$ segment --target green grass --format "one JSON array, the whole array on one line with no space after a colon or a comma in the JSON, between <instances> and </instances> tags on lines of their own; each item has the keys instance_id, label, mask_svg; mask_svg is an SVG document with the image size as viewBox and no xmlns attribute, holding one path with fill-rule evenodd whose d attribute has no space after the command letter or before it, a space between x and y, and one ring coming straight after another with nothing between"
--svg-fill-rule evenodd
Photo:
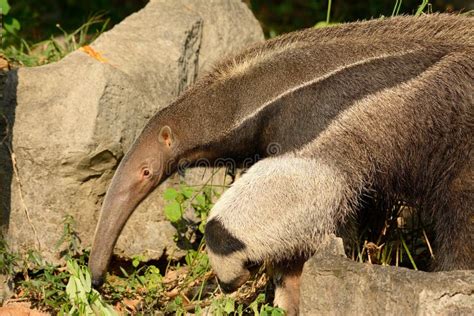
<instances>
[{"instance_id":1,"label":"green grass","mask_svg":"<svg viewBox=\"0 0 474 316\"><path fill-rule=\"evenodd\" d=\"M41 42L32 44L19 37L13 32L4 31L2 42L4 43L0 49L0 55L9 61L13 66L24 66L29 67L42 65L57 61L81 47L90 43L98 37L107 27L109 21L102 16L98 15L92 17L85 23L74 31L69 33L62 29L58 23L56 27L62 32L62 36L57 36ZM99 30L91 35L90 28L94 26L100 26Z\"/></svg>"},{"instance_id":2,"label":"green grass","mask_svg":"<svg viewBox=\"0 0 474 316\"><path fill-rule=\"evenodd\" d=\"M430 262L434 257L430 241L433 229L433 223L427 218L422 217L416 208L407 205L401 201L389 206L384 205L384 201L380 201L374 197L363 207L361 216L355 220L359 228L359 235L357 240L348 243L350 256L354 260L361 262L366 262L388 266L406 267L416 270L428 270Z\"/></svg>"}]
</instances>

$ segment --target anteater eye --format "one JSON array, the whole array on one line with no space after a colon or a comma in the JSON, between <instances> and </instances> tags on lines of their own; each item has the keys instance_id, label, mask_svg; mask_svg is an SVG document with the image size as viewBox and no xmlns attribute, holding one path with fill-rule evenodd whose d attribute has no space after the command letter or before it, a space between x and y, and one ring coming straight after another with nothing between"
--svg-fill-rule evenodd
<instances>
[{"instance_id":1,"label":"anteater eye","mask_svg":"<svg viewBox=\"0 0 474 316\"><path fill-rule=\"evenodd\" d=\"M143 175L146 177L150 176L151 173L149 169L144 169L143 171Z\"/></svg>"}]
</instances>

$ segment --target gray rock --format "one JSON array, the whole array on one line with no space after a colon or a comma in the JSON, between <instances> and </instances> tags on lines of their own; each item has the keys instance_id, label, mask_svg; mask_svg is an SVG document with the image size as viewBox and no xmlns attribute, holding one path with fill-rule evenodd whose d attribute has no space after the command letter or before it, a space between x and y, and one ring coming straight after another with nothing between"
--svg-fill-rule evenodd
<instances>
[{"instance_id":1,"label":"gray rock","mask_svg":"<svg viewBox=\"0 0 474 316\"><path fill-rule=\"evenodd\" d=\"M324 256L320 255L312 258L306 263L303 271L300 304L301 315L470 315L474 314L474 271L435 272L431 273L411 270L405 268L387 267L375 265L358 263L340 256L328 255Z\"/></svg>"},{"instance_id":2,"label":"gray rock","mask_svg":"<svg viewBox=\"0 0 474 316\"><path fill-rule=\"evenodd\" d=\"M98 38L91 46L105 59L100 61L80 50L72 53L59 62L35 68L22 68L9 73L0 118L0 131L7 136L0 147L0 200L2 229L8 231L7 236L12 249L21 252L37 247L48 260L56 261L55 245L62 233L62 220L65 214L72 214L77 222L77 229L84 245L90 245L99 213L100 205L115 167L149 118L158 110L166 106L174 99L217 59L255 42L264 40L261 28L249 9L240 0L152 0L144 9L132 15ZM173 236L175 232L173 226L164 219L162 192L166 188L179 182L177 175L162 185L133 214L118 242L116 253L122 256L144 255L149 258L160 258L165 250L169 254L176 252Z\"/></svg>"}]
</instances>

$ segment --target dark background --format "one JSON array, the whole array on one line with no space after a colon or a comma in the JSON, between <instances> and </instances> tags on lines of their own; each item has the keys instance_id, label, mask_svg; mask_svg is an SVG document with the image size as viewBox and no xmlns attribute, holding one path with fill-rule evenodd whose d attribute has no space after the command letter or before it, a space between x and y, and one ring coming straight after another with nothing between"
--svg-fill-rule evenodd
<instances>
[{"instance_id":1,"label":"dark background","mask_svg":"<svg viewBox=\"0 0 474 316\"><path fill-rule=\"evenodd\" d=\"M108 28L119 22L127 16L145 6L148 1L144 0L9 0L11 10L8 14L20 21L21 29L17 35L29 42L34 43L62 33L55 24L59 24L62 28L69 32L76 29L88 20L91 16L101 14L105 19L109 19ZM245 0L260 22L267 37L275 36L282 33L298 29L314 26L317 22L326 20L328 0ZM351 21L391 15L396 1L392 0L332 0L331 11L331 22L338 22ZM474 0L431 0L431 4L433 12L464 12L474 8ZM399 14L413 14L422 0L403 0Z\"/></svg>"}]
</instances>

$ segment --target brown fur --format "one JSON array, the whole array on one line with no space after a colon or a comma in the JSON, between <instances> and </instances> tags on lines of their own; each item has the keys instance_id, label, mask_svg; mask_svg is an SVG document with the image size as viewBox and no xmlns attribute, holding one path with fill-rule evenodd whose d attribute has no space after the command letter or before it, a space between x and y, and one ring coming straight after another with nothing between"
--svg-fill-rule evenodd
<instances>
[{"instance_id":1,"label":"brown fur","mask_svg":"<svg viewBox=\"0 0 474 316\"><path fill-rule=\"evenodd\" d=\"M473 18L457 16L436 15L416 18L405 17L347 24L326 29L311 29L283 36L251 49L218 65L215 71L206 76L169 106L156 114L149 122L119 166L104 201L91 254L90 264L95 284L99 284L108 264L115 243L128 218L140 202L186 160L193 162L200 158L207 158L211 163L220 158L233 158L238 162L255 155L261 158L298 149L310 143L334 121L339 114L365 98L414 79L441 60L446 55L463 47L473 45ZM172 132L162 143L159 136L165 126ZM268 151L269 145L278 144L276 152ZM151 172L151 176L144 176L144 168Z\"/></svg>"},{"instance_id":2,"label":"brown fur","mask_svg":"<svg viewBox=\"0 0 474 316\"><path fill-rule=\"evenodd\" d=\"M268 262L285 267L295 257L306 258L316 251L324 237L346 222L356 211L362 195L376 193L388 200L403 200L434 218L436 225L436 260L433 267L438 270L474 269L474 193L473 171L474 133L474 49L469 45L452 51L417 77L393 87L363 98L341 113L314 141L293 153L266 159L256 164L223 195L211 212L209 224L219 223L221 230L242 246L232 252L222 253L214 242L207 242L210 261L219 278L232 287L232 280L244 281L238 274L247 274L245 262ZM282 268L284 282L278 285L275 303L294 314L297 310L294 294L298 287L297 274ZM212 241L213 237L206 231L206 240ZM299 261L295 265L295 269L300 266Z\"/></svg>"},{"instance_id":3,"label":"brown fur","mask_svg":"<svg viewBox=\"0 0 474 316\"><path fill-rule=\"evenodd\" d=\"M341 114L334 124L322 133L317 142L317 150L306 148L300 153L306 157L322 157L338 166L339 170L344 171L351 182L355 192L379 192L388 200L401 199L436 217L437 270L474 269L474 254L473 225L469 222L474 214L473 150L474 120L474 47L464 47L447 55L417 78L368 97ZM347 214L340 214L341 220Z\"/></svg>"},{"instance_id":4,"label":"brown fur","mask_svg":"<svg viewBox=\"0 0 474 316\"><path fill-rule=\"evenodd\" d=\"M381 19L349 23L342 26L319 29L307 29L286 34L250 48L238 55L231 57L217 65L214 72L210 73L207 80L201 81L207 83L227 77L234 73L241 74L242 65L249 66L267 61L272 57L287 50L310 45L339 42L344 41L348 43L366 41L392 41L397 40L402 44L411 41L450 44L472 45L472 35L468 31L472 22L465 18L461 19L455 15L425 15L417 18L400 16L388 19L389 23ZM234 71L235 67L239 70Z\"/></svg>"},{"instance_id":5,"label":"brown fur","mask_svg":"<svg viewBox=\"0 0 474 316\"><path fill-rule=\"evenodd\" d=\"M275 297L274 299L275 305L284 308L287 316L294 316L299 314L300 287L301 283L301 277L305 260L298 259L300 260L293 260L289 262L281 263L272 268L273 281L275 285Z\"/></svg>"}]
</instances>

